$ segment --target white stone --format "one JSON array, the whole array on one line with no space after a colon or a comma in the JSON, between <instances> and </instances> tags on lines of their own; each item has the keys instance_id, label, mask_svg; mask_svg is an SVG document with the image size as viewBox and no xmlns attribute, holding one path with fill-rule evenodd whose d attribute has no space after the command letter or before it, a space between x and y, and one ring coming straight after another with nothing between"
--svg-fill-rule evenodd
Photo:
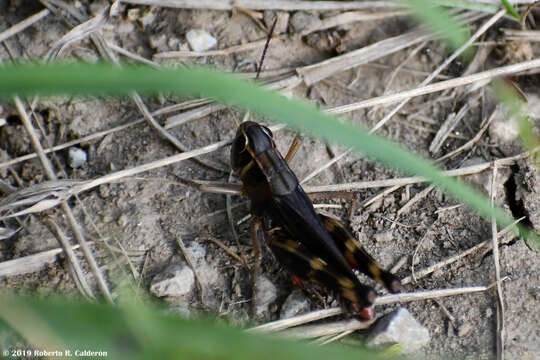
<instances>
[{"instance_id":1,"label":"white stone","mask_svg":"<svg viewBox=\"0 0 540 360\"><path fill-rule=\"evenodd\" d=\"M150 292L159 297L171 296L172 297L178 297L187 295L191 293L195 284L195 278L192 269L185 265L174 264L169 266L162 272L154 277L150 286Z\"/></svg>"},{"instance_id":2,"label":"white stone","mask_svg":"<svg viewBox=\"0 0 540 360\"><path fill-rule=\"evenodd\" d=\"M77 147L71 147L68 151L68 164L73 168L78 168L84 165L87 161L87 153L83 150Z\"/></svg>"},{"instance_id":3,"label":"white stone","mask_svg":"<svg viewBox=\"0 0 540 360\"><path fill-rule=\"evenodd\" d=\"M398 344L402 345L402 354L409 354L418 350L429 343L430 337L428 329L422 325L404 308L400 308L383 317L372 330L366 341L367 348L378 348Z\"/></svg>"},{"instance_id":4,"label":"white stone","mask_svg":"<svg viewBox=\"0 0 540 360\"><path fill-rule=\"evenodd\" d=\"M289 295L283 304L280 313L280 319L284 319L292 317L298 315L302 314L310 310L310 306L309 301L300 290L293 290Z\"/></svg>"},{"instance_id":5,"label":"white stone","mask_svg":"<svg viewBox=\"0 0 540 360\"><path fill-rule=\"evenodd\" d=\"M379 243L392 241L394 237L392 231L386 231L384 232L380 232L374 235L374 237L375 241Z\"/></svg>"},{"instance_id":6,"label":"white stone","mask_svg":"<svg viewBox=\"0 0 540 360\"><path fill-rule=\"evenodd\" d=\"M186 34L186 39L188 42L191 49L196 52L202 52L208 50L212 48L217 45L217 40L211 35L207 31L199 29L191 29Z\"/></svg>"},{"instance_id":7,"label":"white stone","mask_svg":"<svg viewBox=\"0 0 540 360\"><path fill-rule=\"evenodd\" d=\"M257 276L256 285L255 303L256 305L256 315L261 315L268 310L270 304L276 300L277 296L277 290L275 286L268 278L263 275Z\"/></svg>"}]
</instances>

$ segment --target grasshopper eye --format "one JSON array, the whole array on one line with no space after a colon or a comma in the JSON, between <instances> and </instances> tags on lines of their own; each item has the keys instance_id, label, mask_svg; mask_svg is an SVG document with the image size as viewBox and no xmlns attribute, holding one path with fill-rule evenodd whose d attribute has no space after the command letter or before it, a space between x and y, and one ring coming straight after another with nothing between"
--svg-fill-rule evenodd
<instances>
[{"instance_id":1,"label":"grasshopper eye","mask_svg":"<svg viewBox=\"0 0 540 360\"><path fill-rule=\"evenodd\" d=\"M234 152L239 154L244 152L247 148L249 141L247 136L245 133L241 133L236 136L233 145Z\"/></svg>"},{"instance_id":2,"label":"grasshopper eye","mask_svg":"<svg viewBox=\"0 0 540 360\"><path fill-rule=\"evenodd\" d=\"M265 134L271 138L273 138L273 134L271 130L267 127L265 126L261 126L262 129Z\"/></svg>"}]
</instances>

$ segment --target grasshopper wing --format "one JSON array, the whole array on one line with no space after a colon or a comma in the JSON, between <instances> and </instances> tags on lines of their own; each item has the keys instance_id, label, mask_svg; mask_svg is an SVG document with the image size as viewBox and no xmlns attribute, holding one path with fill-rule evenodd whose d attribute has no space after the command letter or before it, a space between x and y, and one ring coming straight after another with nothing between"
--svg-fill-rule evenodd
<instances>
[{"instance_id":1,"label":"grasshopper wing","mask_svg":"<svg viewBox=\"0 0 540 360\"><path fill-rule=\"evenodd\" d=\"M372 305L376 295L375 291L370 287L359 283L356 278L351 279L349 274L342 271L337 267L318 256L307 247L301 243L293 240L286 231L279 227L277 227L265 232L266 241L277 259L291 274L300 279L310 281L318 284L338 294L343 304L349 312L359 316L364 319L368 320L373 317Z\"/></svg>"},{"instance_id":2,"label":"grasshopper wing","mask_svg":"<svg viewBox=\"0 0 540 360\"><path fill-rule=\"evenodd\" d=\"M377 281L391 292L396 293L401 291L402 287L400 280L396 276L380 267L376 262L372 256L367 253L360 243L343 224L336 220L325 215L319 214L321 220L332 237L335 243L344 256L351 268L356 269Z\"/></svg>"}]
</instances>

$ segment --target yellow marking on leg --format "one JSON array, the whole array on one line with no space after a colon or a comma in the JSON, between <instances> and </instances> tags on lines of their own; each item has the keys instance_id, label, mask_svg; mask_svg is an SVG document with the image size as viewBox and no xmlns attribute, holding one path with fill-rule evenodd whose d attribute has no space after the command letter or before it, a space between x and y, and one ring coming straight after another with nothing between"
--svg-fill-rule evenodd
<instances>
[{"instance_id":1,"label":"yellow marking on leg","mask_svg":"<svg viewBox=\"0 0 540 360\"><path fill-rule=\"evenodd\" d=\"M345 245L348 251L351 251L349 252L353 253L359 248L353 239L348 239L345 243Z\"/></svg>"},{"instance_id":2,"label":"yellow marking on leg","mask_svg":"<svg viewBox=\"0 0 540 360\"><path fill-rule=\"evenodd\" d=\"M356 293L355 294L354 290L346 288L342 288L341 291L341 295L353 303L358 303L359 301L359 300Z\"/></svg>"},{"instance_id":3,"label":"yellow marking on leg","mask_svg":"<svg viewBox=\"0 0 540 360\"><path fill-rule=\"evenodd\" d=\"M355 268L359 267L358 266L358 264L352 252L347 251L344 255L346 260L350 267Z\"/></svg>"},{"instance_id":4,"label":"yellow marking on leg","mask_svg":"<svg viewBox=\"0 0 540 360\"><path fill-rule=\"evenodd\" d=\"M379 267L374 263L370 263L368 266L370 273L372 274L376 281L377 281L382 284L384 284L384 282L382 279L381 275L381 271Z\"/></svg>"},{"instance_id":5,"label":"yellow marking on leg","mask_svg":"<svg viewBox=\"0 0 540 360\"><path fill-rule=\"evenodd\" d=\"M340 277L338 280L339 283L342 288L346 288L350 289L354 288L354 283L348 278L344 277Z\"/></svg>"},{"instance_id":6,"label":"yellow marking on leg","mask_svg":"<svg viewBox=\"0 0 540 360\"><path fill-rule=\"evenodd\" d=\"M289 239L289 240L286 241L285 246L289 247L287 248L295 249L295 250L299 248L300 246L300 244L299 243Z\"/></svg>"},{"instance_id":7,"label":"yellow marking on leg","mask_svg":"<svg viewBox=\"0 0 540 360\"><path fill-rule=\"evenodd\" d=\"M312 269L317 270L322 270L327 264L325 261L319 258L314 258L310 260L310 265Z\"/></svg>"},{"instance_id":8,"label":"yellow marking on leg","mask_svg":"<svg viewBox=\"0 0 540 360\"><path fill-rule=\"evenodd\" d=\"M335 231L336 225L334 221L333 221L329 218L325 218L324 220L324 224L328 231L331 233L334 231Z\"/></svg>"},{"instance_id":9,"label":"yellow marking on leg","mask_svg":"<svg viewBox=\"0 0 540 360\"><path fill-rule=\"evenodd\" d=\"M246 174L255 164L254 160L251 160L248 164L243 167L239 175L239 178L242 179Z\"/></svg>"}]
</instances>

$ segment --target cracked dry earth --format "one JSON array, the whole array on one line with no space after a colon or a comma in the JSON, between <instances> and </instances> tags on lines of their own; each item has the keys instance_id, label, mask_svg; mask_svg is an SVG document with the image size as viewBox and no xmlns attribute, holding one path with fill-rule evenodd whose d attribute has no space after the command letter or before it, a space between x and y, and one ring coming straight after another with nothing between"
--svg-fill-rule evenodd
<instances>
[{"instance_id":1,"label":"cracked dry earth","mask_svg":"<svg viewBox=\"0 0 540 360\"><path fill-rule=\"evenodd\" d=\"M132 274L143 289L150 291L153 279L172 265L178 270L188 265L178 239L182 241L205 288L203 296L192 286L181 296L159 299L181 314L210 313L236 325L250 323L251 278L241 262L217 245L224 244L234 255L244 255L250 263L254 262L247 220L234 227L240 241L236 242L227 218L225 195L206 194L182 184L180 178L227 182L229 178L229 147L199 157L223 170L217 171L189 159L83 192L69 203L88 240L95 242L91 249L114 290L125 274ZM216 40L215 50L266 39L264 29L278 15L277 35L270 43L262 77L265 81L290 76L296 68L313 64L413 30L416 25L406 16L385 16L376 20L352 22L313 32L306 32L312 24L342 12L264 11L256 22L243 11L219 11L124 5L96 32L110 45L167 67L184 63L211 66L228 71L253 73L263 46L211 56L181 57L169 55L171 51L191 52L185 35L192 29L203 29ZM439 262L491 238L491 224L437 189L428 190L425 184L407 184L366 205L366 201L386 189L380 187L357 190L358 200L351 213L351 201L336 199L323 200L323 209L344 220L367 250L387 269L401 262L395 274L403 278ZM509 157L523 152L503 110L498 109L487 86L415 97L380 130L380 134L428 158L435 159L450 153L474 137L492 114L492 122L472 148L452 156L439 164L449 170ZM450 54L439 41L424 41L309 85L301 83L288 92L322 106L331 107L415 87ZM480 293L401 304L430 332L431 341L420 352L433 359L447 354L468 358L494 358L496 334L496 293L491 290ZM505 310L505 353L508 358L537 359L540 348L540 256L523 239L507 237L499 252ZM50 155L59 178L84 181L174 155L178 151L143 120L122 129L78 144L89 159L80 168L69 167L67 148ZM40 141L44 147L66 143L143 118L129 98L75 97L38 98L33 115L34 126L42 130ZM61 2L50 1L51 11L38 21L1 42L0 57L5 63L12 58L42 61L55 43L81 21L97 15L109 5L104 1L75 1L62 11ZM0 180L16 188L25 188L47 180L40 162L35 158L6 165L9 161L34 151L14 105L8 102L0 105ZM540 184L538 172L526 158L498 168L495 202L540 232ZM44 215L56 221L69 237L74 238L60 208L3 222L1 226L22 229L0 243L1 263L58 248L57 238L44 221ZM493 284L495 276L492 252L484 248L405 285L406 292ZM77 290L68 273L64 255L56 255L32 267L8 268L0 277L0 287L16 290L29 289L43 295L55 293L76 294ZM220 107L168 130L190 150L232 137L245 113ZM305 184L320 185L398 178L404 176L357 154L349 154ZM277 320L288 296L296 287L266 250L261 272L274 289L273 300L260 311L257 322ZM306 137L291 164L299 180L345 151L341 148ZM45 9L39 2L0 1L0 32ZM63 48L59 58L94 62L102 57L91 38L83 37ZM540 79L536 73L515 78L529 100L532 121L538 121ZM371 128L392 109L387 107L373 107L346 114L348 121ZM443 122L466 107L465 116L435 150L432 143ZM499 66L506 60L503 47L490 47L475 72ZM187 100L163 94L143 99L152 112ZM463 179L489 195L492 169L486 169ZM231 197L234 224L250 212L245 198ZM467 64L455 60L437 80L458 77L468 70ZM499 28L514 26L502 19L485 34L485 41L502 41ZM275 133L279 149L285 153L295 134L286 130ZM312 310L333 305L333 299L325 293L307 305ZM155 116L165 126L182 115L177 111ZM341 341L356 344L364 335L355 333ZM124 252L115 261L105 243ZM538 43L531 43L529 55L539 57ZM378 314L385 314L398 306L377 307ZM92 286L96 286L86 264L82 268ZM115 51L122 61L138 62ZM470 25L474 32L481 20Z\"/></svg>"}]
</instances>

